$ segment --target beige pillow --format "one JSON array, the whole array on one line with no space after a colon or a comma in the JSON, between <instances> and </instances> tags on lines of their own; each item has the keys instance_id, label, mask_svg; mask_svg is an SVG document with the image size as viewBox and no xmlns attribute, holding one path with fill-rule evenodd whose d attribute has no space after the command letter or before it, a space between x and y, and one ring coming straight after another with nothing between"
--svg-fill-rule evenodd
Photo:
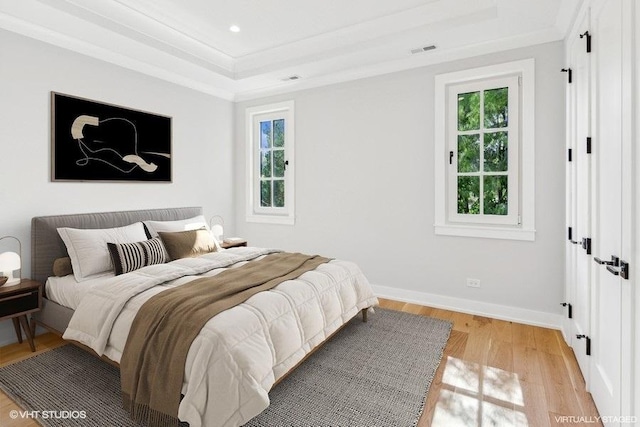
<instances>
[{"instance_id":1,"label":"beige pillow","mask_svg":"<svg viewBox=\"0 0 640 427\"><path fill-rule=\"evenodd\" d=\"M207 253L216 251L215 241L209 230L204 229L175 232L160 232L158 233L163 242L171 261L182 258L195 257Z\"/></svg>"},{"instance_id":2,"label":"beige pillow","mask_svg":"<svg viewBox=\"0 0 640 427\"><path fill-rule=\"evenodd\" d=\"M70 257L59 258L54 260L53 269L53 274L58 277L63 277L69 275L73 273L71 261Z\"/></svg>"}]
</instances>

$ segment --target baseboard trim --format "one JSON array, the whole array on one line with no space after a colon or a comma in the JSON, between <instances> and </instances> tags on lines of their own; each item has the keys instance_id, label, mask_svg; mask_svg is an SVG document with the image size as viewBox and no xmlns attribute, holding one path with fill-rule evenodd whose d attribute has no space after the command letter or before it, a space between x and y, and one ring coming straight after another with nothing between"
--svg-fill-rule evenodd
<instances>
[{"instance_id":1,"label":"baseboard trim","mask_svg":"<svg viewBox=\"0 0 640 427\"><path fill-rule=\"evenodd\" d=\"M376 285L372 285L373 291L378 297L443 309L509 321L560 330L562 325L562 316L558 314L543 312L521 308L453 297Z\"/></svg>"}]
</instances>

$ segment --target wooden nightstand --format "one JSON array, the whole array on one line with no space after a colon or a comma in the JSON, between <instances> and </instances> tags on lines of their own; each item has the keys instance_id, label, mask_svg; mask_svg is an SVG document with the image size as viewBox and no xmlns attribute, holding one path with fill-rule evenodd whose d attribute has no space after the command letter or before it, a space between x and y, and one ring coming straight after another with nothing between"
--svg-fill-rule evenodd
<instances>
[{"instance_id":1,"label":"wooden nightstand","mask_svg":"<svg viewBox=\"0 0 640 427\"><path fill-rule=\"evenodd\" d=\"M31 350L35 352L34 337L34 331L31 329L27 315L40 310L42 302L42 283L28 279L22 279L19 285L0 287L0 320L8 319L12 319L19 343L22 343L22 335L20 325L26 334Z\"/></svg>"},{"instance_id":2,"label":"wooden nightstand","mask_svg":"<svg viewBox=\"0 0 640 427\"><path fill-rule=\"evenodd\" d=\"M222 248L227 249L235 247L242 247L247 246L248 242L244 239L240 240L236 240L228 242L222 241L221 246Z\"/></svg>"}]
</instances>

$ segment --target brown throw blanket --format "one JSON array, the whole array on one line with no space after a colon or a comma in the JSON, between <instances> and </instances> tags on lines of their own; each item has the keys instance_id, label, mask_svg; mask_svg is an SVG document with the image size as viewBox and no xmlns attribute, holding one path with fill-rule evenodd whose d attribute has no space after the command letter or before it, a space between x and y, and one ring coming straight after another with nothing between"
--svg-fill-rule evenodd
<instances>
[{"instance_id":1,"label":"brown throw blanket","mask_svg":"<svg viewBox=\"0 0 640 427\"><path fill-rule=\"evenodd\" d=\"M152 426L178 425L178 410L187 354L191 344L207 321L217 314L243 302L256 293L271 289L284 281L296 278L331 259L294 253L277 253L256 261L252 261L240 267L226 270L215 276L197 279L180 287L168 290L152 297L142 306L134 319L120 363L124 405L134 420Z\"/></svg>"}]
</instances>

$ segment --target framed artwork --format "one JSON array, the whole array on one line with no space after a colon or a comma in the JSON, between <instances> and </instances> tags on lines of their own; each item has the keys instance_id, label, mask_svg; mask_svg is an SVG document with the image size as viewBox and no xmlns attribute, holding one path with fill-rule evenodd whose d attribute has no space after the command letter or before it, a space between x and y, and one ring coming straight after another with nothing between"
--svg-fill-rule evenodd
<instances>
[{"instance_id":1,"label":"framed artwork","mask_svg":"<svg viewBox=\"0 0 640 427\"><path fill-rule=\"evenodd\" d=\"M51 122L52 126L52 181L107 181L172 182L171 144L172 119L169 117L98 102L63 94L52 92Z\"/></svg>"}]
</instances>

